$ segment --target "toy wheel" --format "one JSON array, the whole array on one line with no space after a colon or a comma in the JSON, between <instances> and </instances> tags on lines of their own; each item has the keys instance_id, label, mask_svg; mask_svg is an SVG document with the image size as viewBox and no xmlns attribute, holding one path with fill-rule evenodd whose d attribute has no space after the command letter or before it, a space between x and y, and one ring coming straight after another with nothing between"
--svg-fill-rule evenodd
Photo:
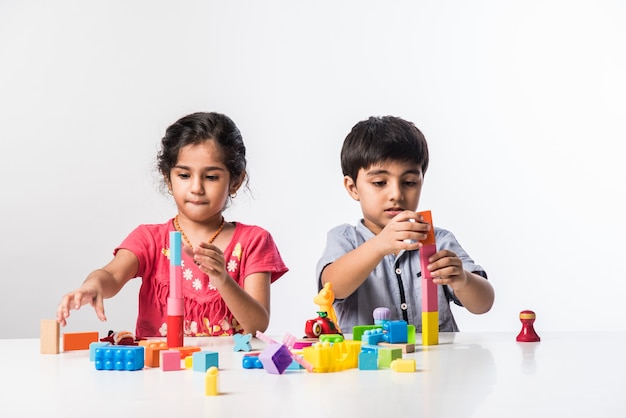
<instances>
[{"instance_id":1,"label":"toy wheel","mask_svg":"<svg viewBox=\"0 0 626 418\"><path fill-rule=\"evenodd\" d=\"M312 333L316 336L314 337L319 337L323 332L323 330L321 324L318 323L314 323L312 327Z\"/></svg>"}]
</instances>

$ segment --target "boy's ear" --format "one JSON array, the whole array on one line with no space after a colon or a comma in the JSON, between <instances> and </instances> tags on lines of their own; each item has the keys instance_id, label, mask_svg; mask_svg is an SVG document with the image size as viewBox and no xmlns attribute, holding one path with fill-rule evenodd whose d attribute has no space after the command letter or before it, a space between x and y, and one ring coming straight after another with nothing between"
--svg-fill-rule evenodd
<instances>
[{"instance_id":1,"label":"boy's ear","mask_svg":"<svg viewBox=\"0 0 626 418\"><path fill-rule=\"evenodd\" d=\"M359 196L355 181L349 176L344 176L344 186L348 193L354 200L359 201Z\"/></svg>"}]
</instances>

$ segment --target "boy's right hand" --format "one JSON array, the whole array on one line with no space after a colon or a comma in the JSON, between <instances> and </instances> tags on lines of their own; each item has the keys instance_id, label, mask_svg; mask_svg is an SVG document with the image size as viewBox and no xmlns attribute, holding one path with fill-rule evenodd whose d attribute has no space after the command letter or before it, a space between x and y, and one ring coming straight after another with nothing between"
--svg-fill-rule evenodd
<instances>
[{"instance_id":1,"label":"boy's right hand","mask_svg":"<svg viewBox=\"0 0 626 418\"><path fill-rule=\"evenodd\" d=\"M66 320L70 315L71 309L78 310L82 305L89 304L94 307L96 314L101 321L106 321L104 310L102 293L97 289L93 287L83 285L82 287L63 296L62 300L59 305L57 311L57 321L62 326L66 326Z\"/></svg>"},{"instance_id":2,"label":"boy's right hand","mask_svg":"<svg viewBox=\"0 0 626 418\"><path fill-rule=\"evenodd\" d=\"M393 217L377 236L377 237L385 249L385 254L396 254L403 249L409 251L418 249L423 245L418 241L426 239L427 233L431 228L430 224L423 222L423 217L415 212L406 210Z\"/></svg>"}]
</instances>

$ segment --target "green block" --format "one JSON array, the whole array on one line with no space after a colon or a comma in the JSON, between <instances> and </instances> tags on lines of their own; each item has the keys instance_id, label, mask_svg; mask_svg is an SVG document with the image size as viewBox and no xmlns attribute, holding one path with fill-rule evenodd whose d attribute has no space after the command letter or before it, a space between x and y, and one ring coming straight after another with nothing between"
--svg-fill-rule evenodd
<instances>
[{"instance_id":1,"label":"green block","mask_svg":"<svg viewBox=\"0 0 626 418\"><path fill-rule=\"evenodd\" d=\"M402 358L402 348L378 348L378 368L389 368L392 361L396 359Z\"/></svg>"}]
</instances>

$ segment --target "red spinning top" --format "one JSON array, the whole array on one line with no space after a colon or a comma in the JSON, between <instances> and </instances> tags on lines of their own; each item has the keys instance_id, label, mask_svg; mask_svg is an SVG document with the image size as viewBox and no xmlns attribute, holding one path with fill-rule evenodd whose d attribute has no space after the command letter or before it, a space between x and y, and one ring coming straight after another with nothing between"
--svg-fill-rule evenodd
<instances>
[{"instance_id":1,"label":"red spinning top","mask_svg":"<svg viewBox=\"0 0 626 418\"><path fill-rule=\"evenodd\" d=\"M534 312L530 310L525 310L520 312L519 317L522 324L522 328L516 339L519 342L536 342L540 341L540 337L536 333L533 326L536 317Z\"/></svg>"}]
</instances>

